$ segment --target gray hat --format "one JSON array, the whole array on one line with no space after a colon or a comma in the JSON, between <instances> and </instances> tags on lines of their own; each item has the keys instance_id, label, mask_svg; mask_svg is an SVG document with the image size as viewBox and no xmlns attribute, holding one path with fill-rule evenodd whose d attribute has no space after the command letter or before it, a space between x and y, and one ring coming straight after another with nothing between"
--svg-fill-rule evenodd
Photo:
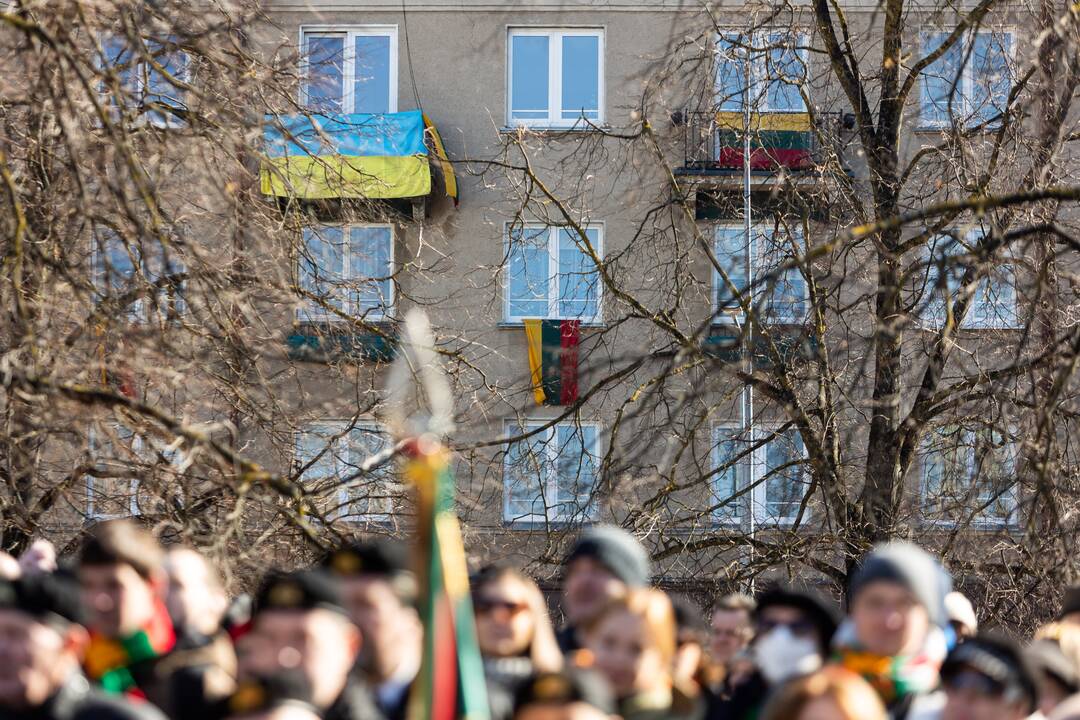
<instances>
[{"instance_id":1,"label":"gray hat","mask_svg":"<svg viewBox=\"0 0 1080 720\"><path fill-rule=\"evenodd\" d=\"M573 561L581 557L589 557L597 561L628 586L641 587L648 585L651 574L649 557L641 543L630 533L619 527L608 525L596 525L583 532L564 561L564 567L568 568Z\"/></svg>"},{"instance_id":2,"label":"gray hat","mask_svg":"<svg viewBox=\"0 0 1080 720\"><path fill-rule=\"evenodd\" d=\"M936 559L914 544L906 542L892 542L876 546L864 559L850 580L849 595L851 602L870 582L887 581L901 585L910 591L927 610L931 622L941 625L949 621L944 599L952 587L951 577Z\"/></svg>"}]
</instances>

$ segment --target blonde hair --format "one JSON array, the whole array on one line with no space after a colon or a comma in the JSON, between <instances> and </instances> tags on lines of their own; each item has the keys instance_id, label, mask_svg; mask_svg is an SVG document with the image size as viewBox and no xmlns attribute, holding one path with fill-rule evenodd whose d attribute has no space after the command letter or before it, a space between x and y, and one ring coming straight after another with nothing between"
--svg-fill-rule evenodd
<instances>
[{"instance_id":1,"label":"blonde hair","mask_svg":"<svg viewBox=\"0 0 1080 720\"><path fill-rule=\"evenodd\" d=\"M887 720L886 710L876 691L861 677L839 666L828 666L818 671L790 681L782 686L767 704L761 716L761 720L798 720L798 716L810 702L822 698L829 698L838 706L846 720Z\"/></svg>"},{"instance_id":2,"label":"blonde hair","mask_svg":"<svg viewBox=\"0 0 1080 720\"><path fill-rule=\"evenodd\" d=\"M1057 622L1052 622L1039 628L1033 638L1037 640L1051 640L1057 643L1064 654L1072 664L1080 668L1080 626L1073 623Z\"/></svg>"},{"instance_id":3,"label":"blonde hair","mask_svg":"<svg viewBox=\"0 0 1080 720\"><path fill-rule=\"evenodd\" d=\"M662 591L652 588L630 589L624 596L609 601L585 626L585 632L590 633L596 630L605 619L617 613L627 613L640 618L644 624L651 643L659 650L666 665L671 666L674 660L676 648L676 625L673 607L667 595Z\"/></svg>"}]
</instances>

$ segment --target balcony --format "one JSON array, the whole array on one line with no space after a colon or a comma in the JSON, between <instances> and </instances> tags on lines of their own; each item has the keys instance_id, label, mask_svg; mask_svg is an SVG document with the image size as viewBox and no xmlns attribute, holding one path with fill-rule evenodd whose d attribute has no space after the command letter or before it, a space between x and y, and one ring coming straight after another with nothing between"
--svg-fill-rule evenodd
<instances>
[{"instance_id":1,"label":"balcony","mask_svg":"<svg viewBox=\"0 0 1080 720\"><path fill-rule=\"evenodd\" d=\"M767 112L753 112L747 119L741 111L701 111L675 114L673 121L684 130L684 161L677 174L699 183L718 188L742 188L744 184L744 160L747 129L750 137L750 182L752 186L770 186L785 182L797 186L816 185L828 169L838 169L845 174L842 149L853 127L853 117L841 113Z\"/></svg>"},{"instance_id":2,"label":"balcony","mask_svg":"<svg viewBox=\"0 0 1080 720\"><path fill-rule=\"evenodd\" d=\"M439 169L447 196L457 202L457 182L437 130L420 111L380 114L332 114L320 113L266 116L264 130L264 155L260 175L261 192L268 196L312 201L354 199L379 200L413 200L413 215L423 216L423 200L433 193L432 164Z\"/></svg>"}]
</instances>

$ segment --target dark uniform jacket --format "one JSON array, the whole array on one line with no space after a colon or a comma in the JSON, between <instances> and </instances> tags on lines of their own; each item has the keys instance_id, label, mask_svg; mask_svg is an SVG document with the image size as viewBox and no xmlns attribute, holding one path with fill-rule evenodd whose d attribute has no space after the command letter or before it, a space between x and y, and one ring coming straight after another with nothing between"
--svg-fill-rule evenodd
<instances>
[{"instance_id":1,"label":"dark uniform jacket","mask_svg":"<svg viewBox=\"0 0 1080 720\"><path fill-rule=\"evenodd\" d=\"M80 674L74 674L55 694L39 707L22 711L14 711L0 706L0 717L4 720L165 720L165 716L155 707L149 703L134 703L115 696L107 696L91 686L87 679Z\"/></svg>"}]
</instances>

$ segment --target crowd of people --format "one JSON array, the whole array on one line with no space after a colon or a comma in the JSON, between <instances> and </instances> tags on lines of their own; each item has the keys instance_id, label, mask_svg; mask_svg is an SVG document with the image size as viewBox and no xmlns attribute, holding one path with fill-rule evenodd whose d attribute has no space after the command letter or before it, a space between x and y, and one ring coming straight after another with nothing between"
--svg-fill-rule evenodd
<instances>
[{"instance_id":1,"label":"crowd of people","mask_svg":"<svg viewBox=\"0 0 1080 720\"><path fill-rule=\"evenodd\" d=\"M867 555L849 579L846 614L810 589L776 584L753 596L738 594L718 598L706 614L695 603L652 586L649 555L632 535L615 527L595 526L582 532L564 562L557 629L542 590L525 572L510 566L485 566L470 579L477 638L492 720L926 720L1080 719L1080 591L1068 592L1060 615L1024 646L1002 635L979 633L976 614L937 559L910 543L883 544ZM213 564L188 546L162 547L152 534L130 521L116 519L92 527L76 558L58 558L49 543L39 541L18 559L0 554L0 718L20 720L405 720L424 655L424 627L417 609L420 589L406 548L390 539L361 542L332 551L314 568L267 574L253 598L229 596Z\"/></svg>"}]
</instances>

